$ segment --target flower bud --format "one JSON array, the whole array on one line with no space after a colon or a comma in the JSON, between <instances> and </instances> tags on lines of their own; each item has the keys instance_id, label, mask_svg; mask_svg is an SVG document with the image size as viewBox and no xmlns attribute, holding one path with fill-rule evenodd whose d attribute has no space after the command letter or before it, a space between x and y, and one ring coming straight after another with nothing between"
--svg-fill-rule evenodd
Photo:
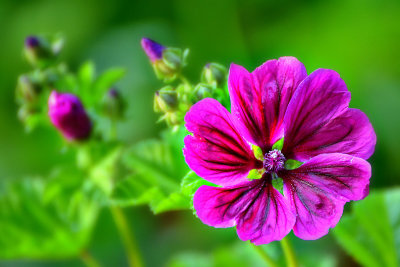
<instances>
[{"instance_id":1,"label":"flower bud","mask_svg":"<svg viewBox=\"0 0 400 267\"><path fill-rule=\"evenodd\" d=\"M161 60L163 56L163 52L166 48L166 47L150 39L146 38L142 38L141 43L143 49L149 58L152 63L153 63L158 60Z\"/></svg>"},{"instance_id":2,"label":"flower bud","mask_svg":"<svg viewBox=\"0 0 400 267\"><path fill-rule=\"evenodd\" d=\"M29 63L36 67L40 67L40 68L48 66L59 54L63 46L63 38L55 38L51 39L40 36L28 36L25 40L25 48L24 50L25 56Z\"/></svg>"},{"instance_id":3,"label":"flower bud","mask_svg":"<svg viewBox=\"0 0 400 267\"><path fill-rule=\"evenodd\" d=\"M154 102L154 108L155 112L162 112L166 113L174 111L178 108L178 96L176 91L170 86L166 86L161 89L155 93Z\"/></svg>"},{"instance_id":4,"label":"flower bud","mask_svg":"<svg viewBox=\"0 0 400 267\"><path fill-rule=\"evenodd\" d=\"M183 49L166 47L150 39L146 38L142 38L141 43L143 49L149 58L151 62L157 78L164 80L166 82L171 82L176 79L180 72L182 68L186 63L186 58L188 54L188 50L181 51Z\"/></svg>"},{"instance_id":5,"label":"flower bud","mask_svg":"<svg viewBox=\"0 0 400 267\"><path fill-rule=\"evenodd\" d=\"M31 75L20 75L18 79L17 87L16 90L16 94L17 100L20 104L24 105L25 104L30 105L34 104L37 100L42 88L40 82Z\"/></svg>"},{"instance_id":6,"label":"flower bud","mask_svg":"<svg viewBox=\"0 0 400 267\"><path fill-rule=\"evenodd\" d=\"M219 87L221 87L226 79L227 73L227 69L223 66L217 63L208 63L203 69L201 76L201 80L204 84L205 83Z\"/></svg>"},{"instance_id":7,"label":"flower bud","mask_svg":"<svg viewBox=\"0 0 400 267\"><path fill-rule=\"evenodd\" d=\"M196 86L194 89L193 96L193 100L195 103L205 98L212 97L214 89L212 85L201 83L197 85Z\"/></svg>"},{"instance_id":8,"label":"flower bud","mask_svg":"<svg viewBox=\"0 0 400 267\"><path fill-rule=\"evenodd\" d=\"M72 141L75 140L83 140L88 138L91 132L92 128L92 124L81 102L77 96L71 94L65 93L59 93L55 91L52 91L49 98L48 103L49 110L48 114L52 123L63 135L67 139Z\"/></svg>"},{"instance_id":9,"label":"flower bud","mask_svg":"<svg viewBox=\"0 0 400 267\"><path fill-rule=\"evenodd\" d=\"M102 110L104 114L113 119L119 119L123 117L123 115L125 108L125 103L118 90L114 88L111 88L106 94L103 98L102 103Z\"/></svg>"}]
</instances>

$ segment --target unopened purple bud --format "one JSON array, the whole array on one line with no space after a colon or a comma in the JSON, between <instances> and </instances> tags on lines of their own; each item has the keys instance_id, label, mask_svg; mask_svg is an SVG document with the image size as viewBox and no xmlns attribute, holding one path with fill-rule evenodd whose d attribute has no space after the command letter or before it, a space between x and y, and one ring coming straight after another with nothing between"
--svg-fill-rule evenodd
<instances>
[{"instance_id":1,"label":"unopened purple bud","mask_svg":"<svg viewBox=\"0 0 400 267\"><path fill-rule=\"evenodd\" d=\"M35 48L39 46L40 44L40 43L39 39L35 36L28 36L25 40L25 46L28 48Z\"/></svg>"},{"instance_id":2,"label":"unopened purple bud","mask_svg":"<svg viewBox=\"0 0 400 267\"><path fill-rule=\"evenodd\" d=\"M162 45L150 39L146 38L142 38L141 43L143 49L151 61L154 62L154 61L162 59L163 53L163 51L167 48Z\"/></svg>"},{"instance_id":3,"label":"unopened purple bud","mask_svg":"<svg viewBox=\"0 0 400 267\"><path fill-rule=\"evenodd\" d=\"M66 139L71 140L83 140L88 138L91 132L92 128L92 124L80 100L77 96L71 94L65 93L59 93L55 91L52 91L49 98L48 103L49 110L48 114L52 123L63 135Z\"/></svg>"}]
</instances>

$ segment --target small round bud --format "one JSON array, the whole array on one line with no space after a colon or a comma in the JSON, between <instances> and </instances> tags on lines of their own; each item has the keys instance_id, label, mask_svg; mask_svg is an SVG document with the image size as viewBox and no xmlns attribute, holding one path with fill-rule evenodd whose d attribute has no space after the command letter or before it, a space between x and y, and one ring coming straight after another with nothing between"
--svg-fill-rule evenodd
<instances>
[{"instance_id":1,"label":"small round bud","mask_svg":"<svg viewBox=\"0 0 400 267\"><path fill-rule=\"evenodd\" d=\"M119 119L123 117L123 115L125 108L125 103L122 98L120 93L117 89L113 88L112 87L104 96L101 104L103 113L109 117L113 119Z\"/></svg>"},{"instance_id":2,"label":"small round bud","mask_svg":"<svg viewBox=\"0 0 400 267\"><path fill-rule=\"evenodd\" d=\"M82 140L87 139L90 135L92 128L92 124L80 100L77 96L71 94L65 93L59 93L55 91L52 91L49 98L48 103L48 107L49 109L48 114L52 123L63 135L67 139L72 141L75 140Z\"/></svg>"},{"instance_id":3,"label":"small round bud","mask_svg":"<svg viewBox=\"0 0 400 267\"><path fill-rule=\"evenodd\" d=\"M225 81L226 79L227 73L227 69L223 66L217 63L208 63L203 69L201 76L201 80L204 84L205 83L219 87L221 87Z\"/></svg>"},{"instance_id":4,"label":"small round bud","mask_svg":"<svg viewBox=\"0 0 400 267\"><path fill-rule=\"evenodd\" d=\"M59 37L55 38L48 38L41 36L28 36L25 40L25 44L24 53L27 61L35 67L39 67L41 68L46 67L52 62L53 62L61 51L64 42L63 38Z\"/></svg>"},{"instance_id":5,"label":"small round bud","mask_svg":"<svg viewBox=\"0 0 400 267\"><path fill-rule=\"evenodd\" d=\"M176 91L170 86L166 86L161 89L155 93L154 102L154 108L155 112L163 112L165 113L175 111L178 107L178 96Z\"/></svg>"},{"instance_id":6,"label":"small round bud","mask_svg":"<svg viewBox=\"0 0 400 267\"><path fill-rule=\"evenodd\" d=\"M196 86L194 89L193 96L193 100L195 103L205 98L209 98L213 96L214 89L212 85L201 83L197 85Z\"/></svg>"}]
</instances>

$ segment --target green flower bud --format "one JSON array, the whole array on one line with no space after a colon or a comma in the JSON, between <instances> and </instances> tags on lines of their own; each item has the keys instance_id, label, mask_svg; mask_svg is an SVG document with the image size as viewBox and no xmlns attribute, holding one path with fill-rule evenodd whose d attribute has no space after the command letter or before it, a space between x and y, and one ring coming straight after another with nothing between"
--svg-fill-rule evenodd
<instances>
[{"instance_id":1,"label":"green flower bud","mask_svg":"<svg viewBox=\"0 0 400 267\"><path fill-rule=\"evenodd\" d=\"M63 38L46 38L42 36L28 36L25 40L25 44L24 53L27 61L35 67L43 68L47 66L54 61L61 51L63 46Z\"/></svg>"},{"instance_id":2,"label":"green flower bud","mask_svg":"<svg viewBox=\"0 0 400 267\"><path fill-rule=\"evenodd\" d=\"M225 81L226 79L227 73L227 69L223 66L217 63L208 63L203 69L201 76L201 80L204 84L205 83L219 87L221 87Z\"/></svg>"},{"instance_id":3,"label":"green flower bud","mask_svg":"<svg viewBox=\"0 0 400 267\"><path fill-rule=\"evenodd\" d=\"M35 79L34 75L20 75L18 79L18 81L16 91L16 95L17 101L21 104L25 104L30 105L34 104L37 100L42 88L40 81L37 79Z\"/></svg>"},{"instance_id":4,"label":"green flower bud","mask_svg":"<svg viewBox=\"0 0 400 267\"><path fill-rule=\"evenodd\" d=\"M194 88L193 97L193 101L196 102L200 101L200 100L205 98L209 98L213 96L214 88L213 86L208 84L201 83L195 86L197 87Z\"/></svg>"},{"instance_id":5,"label":"green flower bud","mask_svg":"<svg viewBox=\"0 0 400 267\"><path fill-rule=\"evenodd\" d=\"M123 116L125 109L126 105L118 90L114 88L112 88L105 94L102 100L101 105L102 110L105 115L112 119L121 119Z\"/></svg>"},{"instance_id":6,"label":"green flower bud","mask_svg":"<svg viewBox=\"0 0 400 267\"><path fill-rule=\"evenodd\" d=\"M178 95L176 91L170 86L166 86L161 89L155 93L154 102L154 108L155 112L162 112L166 113L174 111L178 108L179 103L178 102Z\"/></svg>"}]
</instances>

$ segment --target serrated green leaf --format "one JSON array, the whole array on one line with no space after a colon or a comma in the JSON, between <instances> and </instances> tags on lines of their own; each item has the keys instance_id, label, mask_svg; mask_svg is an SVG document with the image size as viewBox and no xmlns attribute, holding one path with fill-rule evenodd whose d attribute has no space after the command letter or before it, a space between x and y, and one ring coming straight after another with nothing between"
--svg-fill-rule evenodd
<instances>
[{"instance_id":1,"label":"serrated green leaf","mask_svg":"<svg viewBox=\"0 0 400 267\"><path fill-rule=\"evenodd\" d=\"M217 186L215 184L211 183L200 177L192 171L189 171L186 176L182 179L181 188L181 192L185 195L191 198L192 198L194 194L200 186L204 185L215 186Z\"/></svg>"},{"instance_id":2,"label":"serrated green leaf","mask_svg":"<svg viewBox=\"0 0 400 267\"><path fill-rule=\"evenodd\" d=\"M122 148L118 146L111 150L107 152L107 154L99 161L95 165L91 167L89 176L93 183L97 185L106 195L111 195L113 188L113 184L115 177L115 173L117 166L117 161L121 158Z\"/></svg>"},{"instance_id":3,"label":"serrated green leaf","mask_svg":"<svg viewBox=\"0 0 400 267\"><path fill-rule=\"evenodd\" d=\"M116 185L113 193L111 202L120 205L130 205L149 204L152 210L157 213L169 210L185 209L190 207L190 198L182 194L180 185L182 178L186 175L189 170L184 160L182 151L183 145L183 139L187 132L182 126L174 132L169 130L163 133L160 140L147 140L137 144L132 147L124 154L123 159L124 164L133 173L129 177L120 182Z\"/></svg>"},{"instance_id":4,"label":"serrated green leaf","mask_svg":"<svg viewBox=\"0 0 400 267\"><path fill-rule=\"evenodd\" d=\"M344 249L360 263L364 266L371 267L385 266L392 267L399 266L400 262L400 237L398 234L400 231L400 208L399 204L400 196L400 189L395 189L391 190L371 193L367 198L359 202L353 204L353 210L352 214L345 215L337 226L334 231L335 236Z\"/></svg>"},{"instance_id":5,"label":"serrated green leaf","mask_svg":"<svg viewBox=\"0 0 400 267\"><path fill-rule=\"evenodd\" d=\"M86 181L76 173L71 173L70 169L64 169L55 174L52 179L34 178L29 178L7 182L3 182L0 186L3 190L0 191L0 227L2 231L0 238L0 258L5 259L18 259L22 258L43 259L52 259L78 256L88 244L101 203L95 199L94 192Z\"/></svg>"}]
</instances>

